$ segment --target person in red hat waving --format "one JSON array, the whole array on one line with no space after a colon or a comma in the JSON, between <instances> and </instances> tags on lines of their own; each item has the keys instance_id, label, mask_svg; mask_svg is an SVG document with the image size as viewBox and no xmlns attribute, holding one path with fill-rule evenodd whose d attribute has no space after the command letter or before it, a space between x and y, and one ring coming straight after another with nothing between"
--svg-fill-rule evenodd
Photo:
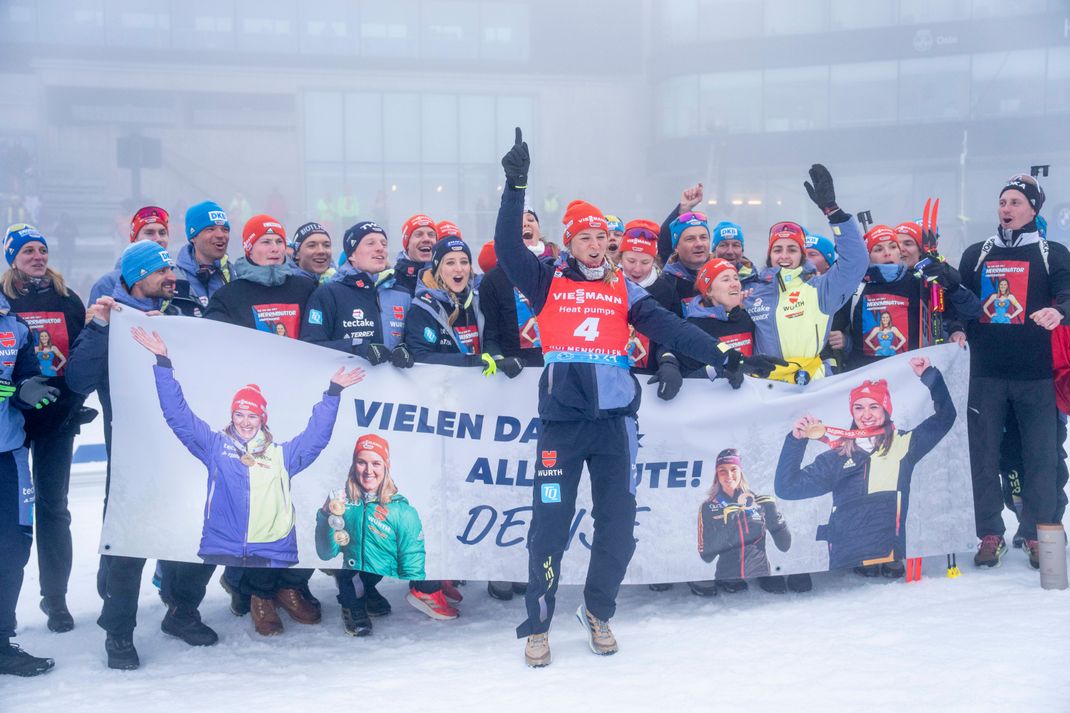
<instances>
[{"instance_id":1,"label":"person in red hat waving","mask_svg":"<svg viewBox=\"0 0 1070 713\"><path fill-rule=\"evenodd\" d=\"M891 395L886 380L865 381L850 392L849 402L851 422L847 429L828 426L809 413L798 419L785 440L776 470L774 486L776 497L787 500L809 499L831 493L833 509L828 523L817 528L817 539L828 542L829 569L889 564L906 557L906 530L911 480L915 466L950 430L956 417L956 411L941 373L925 358L916 357L909 360L913 372L929 390L933 401L934 413L909 432L895 428ZM819 440L829 445L829 450L817 456L810 465L802 467L808 440Z\"/></svg>"},{"instance_id":2,"label":"person in red hat waving","mask_svg":"<svg viewBox=\"0 0 1070 713\"><path fill-rule=\"evenodd\" d=\"M528 148L517 127L515 144L501 160L506 177L494 238L499 263L512 283L529 298L538 321L545 364L539 387L539 434L532 517L528 535L529 580L526 592L527 619L517 628L517 637L527 637L525 661L536 668L550 664L548 637L561 571L561 561L569 536L581 474L585 464L590 472L595 528L583 603L576 612L593 653L614 654L619 648L608 623L616 608L616 596L634 550L635 496L636 415L641 395L639 384L629 371L628 346L630 324L650 338L719 369L741 369L766 376L774 365L763 357L745 357L667 311L607 261L608 225L603 213L588 202L572 201L563 217L566 252L553 266L541 262L523 242L524 196L530 162Z\"/></svg>"},{"instance_id":3,"label":"person in red hat waving","mask_svg":"<svg viewBox=\"0 0 1070 713\"><path fill-rule=\"evenodd\" d=\"M270 429L268 403L258 384L248 384L237 391L232 400L229 425L218 432L192 411L176 378L166 345L157 333L139 327L132 330L134 339L157 358L153 369L160 406L167 424L178 439L208 469L208 493L198 555L207 563L245 567L240 586L250 594L252 617L257 634L268 635L282 633L282 624L275 607L279 604L299 623L318 623L320 612L303 598L300 585L308 580L299 574L295 582L283 575L298 562L295 513L292 502L290 480L313 464L329 441L333 431L342 390L363 380L364 372L360 367L347 372L341 366L331 377L328 387L315 407L305 429L289 441L279 443Z\"/></svg>"}]
</instances>

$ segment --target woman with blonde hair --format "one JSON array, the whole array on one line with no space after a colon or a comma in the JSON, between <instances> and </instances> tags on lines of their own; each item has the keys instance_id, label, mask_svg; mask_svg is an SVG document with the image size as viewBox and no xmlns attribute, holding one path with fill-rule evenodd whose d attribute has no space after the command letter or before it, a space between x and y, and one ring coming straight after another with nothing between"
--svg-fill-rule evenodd
<instances>
[{"instance_id":1,"label":"woman with blonde hair","mask_svg":"<svg viewBox=\"0 0 1070 713\"><path fill-rule=\"evenodd\" d=\"M424 578L424 548L422 528L418 513L399 492L390 474L389 442L377 435L367 434L357 438L344 490L333 491L317 514L316 547L321 560L332 560L342 554L343 569L335 573L345 633L355 636L366 636L372 633L372 624L367 611L363 582L358 595L356 574L361 571L418 582Z\"/></svg>"}]
</instances>

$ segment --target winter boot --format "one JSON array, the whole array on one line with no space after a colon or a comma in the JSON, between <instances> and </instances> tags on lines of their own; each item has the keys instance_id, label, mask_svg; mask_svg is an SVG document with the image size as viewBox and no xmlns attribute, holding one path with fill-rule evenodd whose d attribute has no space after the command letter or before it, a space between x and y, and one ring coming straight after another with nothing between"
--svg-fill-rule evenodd
<instances>
[{"instance_id":1,"label":"winter boot","mask_svg":"<svg viewBox=\"0 0 1070 713\"><path fill-rule=\"evenodd\" d=\"M811 591L813 586L811 575L808 573L795 574L787 575L786 582L788 589L794 592L803 593Z\"/></svg>"},{"instance_id":2,"label":"winter boot","mask_svg":"<svg viewBox=\"0 0 1070 713\"><path fill-rule=\"evenodd\" d=\"M511 601L514 595L512 582L496 581L488 581L487 588L489 596L502 601Z\"/></svg>"},{"instance_id":3,"label":"winter boot","mask_svg":"<svg viewBox=\"0 0 1070 713\"><path fill-rule=\"evenodd\" d=\"M599 619L586 610L585 605L581 604L577 610L576 615L578 620L585 631L590 649L597 655L611 655L616 653L619 649L617 642L607 622Z\"/></svg>"},{"instance_id":4,"label":"winter boot","mask_svg":"<svg viewBox=\"0 0 1070 713\"><path fill-rule=\"evenodd\" d=\"M40 606L41 610L47 615L47 626L50 631L57 633L63 633L71 631L74 627L74 622L73 617L69 611L63 595L49 596L41 598Z\"/></svg>"},{"instance_id":5,"label":"winter boot","mask_svg":"<svg viewBox=\"0 0 1070 713\"><path fill-rule=\"evenodd\" d=\"M459 615L459 611L449 603L441 590L433 593L424 593L411 587L406 599L413 607L434 619L441 620L449 620L456 619Z\"/></svg>"},{"instance_id":6,"label":"winter boot","mask_svg":"<svg viewBox=\"0 0 1070 713\"><path fill-rule=\"evenodd\" d=\"M212 646L218 642L218 635L214 630L202 623L200 615L196 609L189 610L175 606L170 607L161 624L161 629L164 633L178 638L191 646Z\"/></svg>"},{"instance_id":7,"label":"winter boot","mask_svg":"<svg viewBox=\"0 0 1070 713\"><path fill-rule=\"evenodd\" d=\"M779 594L783 594L787 592L787 584L785 576L775 575L758 577L758 582L761 589L768 593Z\"/></svg>"},{"instance_id":8,"label":"winter boot","mask_svg":"<svg viewBox=\"0 0 1070 713\"><path fill-rule=\"evenodd\" d=\"M1028 556L1029 565L1034 569L1040 569L1039 552L1039 544L1037 539L1026 539L1024 542L1024 548Z\"/></svg>"},{"instance_id":9,"label":"winter boot","mask_svg":"<svg viewBox=\"0 0 1070 713\"><path fill-rule=\"evenodd\" d=\"M463 596L458 587L456 581L448 580L443 580L441 584L442 591L446 599L450 602L454 604L461 602L463 600Z\"/></svg>"},{"instance_id":10,"label":"winter boot","mask_svg":"<svg viewBox=\"0 0 1070 713\"><path fill-rule=\"evenodd\" d=\"M541 633L529 635L526 642L524 655L526 666L533 668L538 668L548 666L551 662L551 654L548 641L548 633Z\"/></svg>"},{"instance_id":11,"label":"winter boot","mask_svg":"<svg viewBox=\"0 0 1070 713\"><path fill-rule=\"evenodd\" d=\"M345 633L351 636L360 637L371 636L373 629L372 621L367 612L365 600L360 599L357 606L351 608L341 607L341 614Z\"/></svg>"},{"instance_id":12,"label":"winter boot","mask_svg":"<svg viewBox=\"0 0 1070 713\"><path fill-rule=\"evenodd\" d=\"M880 565L861 565L853 568L853 571L857 574L866 578L875 578L880 576L881 572Z\"/></svg>"},{"instance_id":13,"label":"winter boot","mask_svg":"<svg viewBox=\"0 0 1070 713\"><path fill-rule=\"evenodd\" d=\"M18 645L10 643L7 639L0 639L0 675L12 675L24 677L36 676L50 671L54 666L54 660L50 658L44 658L36 657L21 649Z\"/></svg>"},{"instance_id":14,"label":"winter boot","mask_svg":"<svg viewBox=\"0 0 1070 713\"><path fill-rule=\"evenodd\" d=\"M243 594L226 580L225 574L221 574L219 581L222 588L227 592L230 597L230 611L236 616L241 617L250 612L250 596Z\"/></svg>"},{"instance_id":15,"label":"winter boot","mask_svg":"<svg viewBox=\"0 0 1070 713\"><path fill-rule=\"evenodd\" d=\"M298 588L303 598L308 604L314 608L317 617L322 618L322 606L320 600L313 595L309 587L307 581Z\"/></svg>"},{"instance_id":16,"label":"winter boot","mask_svg":"<svg viewBox=\"0 0 1070 713\"><path fill-rule=\"evenodd\" d=\"M718 595L718 587L715 580L705 580L701 581L687 582L688 586L693 594L704 597L710 597Z\"/></svg>"},{"instance_id":17,"label":"winter boot","mask_svg":"<svg viewBox=\"0 0 1070 713\"><path fill-rule=\"evenodd\" d=\"M285 611L295 621L302 624L318 624L322 620L319 609L302 596L300 589L287 587L279 589L274 598L275 603Z\"/></svg>"},{"instance_id":18,"label":"winter boot","mask_svg":"<svg viewBox=\"0 0 1070 713\"><path fill-rule=\"evenodd\" d=\"M656 592L667 591L673 588L673 583L653 583L648 585L649 589Z\"/></svg>"},{"instance_id":19,"label":"winter boot","mask_svg":"<svg viewBox=\"0 0 1070 713\"><path fill-rule=\"evenodd\" d=\"M365 598L366 602L366 608L368 615L373 617L390 615L392 608L388 600L373 586L366 588Z\"/></svg>"},{"instance_id":20,"label":"winter boot","mask_svg":"<svg viewBox=\"0 0 1070 713\"><path fill-rule=\"evenodd\" d=\"M727 580L715 580L716 585L720 591L730 594L742 592L748 590L748 585L746 581L742 579L731 579Z\"/></svg>"},{"instance_id":21,"label":"winter boot","mask_svg":"<svg viewBox=\"0 0 1070 713\"><path fill-rule=\"evenodd\" d=\"M1018 528L1012 539L1012 544L1013 548L1017 549L1021 549L1025 546L1026 538L1022 531L1022 527L1020 524Z\"/></svg>"},{"instance_id":22,"label":"winter boot","mask_svg":"<svg viewBox=\"0 0 1070 713\"><path fill-rule=\"evenodd\" d=\"M140 664L140 660L131 635L115 635L108 633L106 637L105 648L107 655L109 668L119 670L136 670Z\"/></svg>"},{"instance_id":23,"label":"winter boot","mask_svg":"<svg viewBox=\"0 0 1070 713\"><path fill-rule=\"evenodd\" d=\"M512 587L514 594L525 595L527 591L528 583L526 582L513 582Z\"/></svg>"},{"instance_id":24,"label":"winter boot","mask_svg":"<svg viewBox=\"0 0 1070 713\"><path fill-rule=\"evenodd\" d=\"M888 562L880 564L880 575L885 578L892 579L898 579L903 577L905 573L905 567L902 561L898 560L893 560L892 562Z\"/></svg>"},{"instance_id":25,"label":"winter boot","mask_svg":"<svg viewBox=\"0 0 1070 713\"><path fill-rule=\"evenodd\" d=\"M283 625L277 611L274 598L264 598L253 594L250 599L250 611L255 631L262 636L280 635L283 631Z\"/></svg>"},{"instance_id":26,"label":"winter boot","mask_svg":"<svg viewBox=\"0 0 1070 713\"><path fill-rule=\"evenodd\" d=\"M986 535L982 539L977 553L974 558L974 564L978 567L995 567L999 566L1001 558L1006 551L1006 545L1003 537L998 535Z\"/></svg>"}]
</instances>

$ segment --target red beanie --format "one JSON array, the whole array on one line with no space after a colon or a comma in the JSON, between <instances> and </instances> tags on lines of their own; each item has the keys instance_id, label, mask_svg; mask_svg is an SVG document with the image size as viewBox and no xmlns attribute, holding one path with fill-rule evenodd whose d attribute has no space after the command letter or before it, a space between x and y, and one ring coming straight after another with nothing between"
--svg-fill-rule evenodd
<instances>
[{"instance_id":1,"label":"red beanie","mask_svg":"<svg viewBox=\"0 0 1070 713\"><path fill-rule=\"evenodd\" d=\"M429 227L437 232L435 223L428 215L418 214L410 217L402 226L402 237L403 249L407 249L410 238L415 229Z\"/></svg>"},{"instance_id":2,"label":"red beanie","mask_svg":"<svg viewBox=\"0 0 1070 713\"><path fill-rule=\"evenodd\" d=\"M631 252L646 254L652 257L656 257L657 253L657 244L649 240L628 235L620 243L620 252L623 256L624 253Z\"/></svg>"},{"instance_id":3,"label":"red beanie","mask_svg":"<svg viewBox=\"0 0 1070 713\"><path fill-rule=\"evenodd\" d=\"M484 244L480 251L477 261L479 266L483 273L487 273L496 266L497 260L493 240Z\"/></svg>"},{"instance_id":4,"label":"red beanie","mask_svg":"<svg viewBox=\"0 0 1070 713\"><path fill-rule=\"evenodd\" d=\"M805 230L797 223L790 221L783 221L775 224L770 228L767 256L776 241L782 239L790 239L798 245L801 251L805 252Z\"/></svg>"},{"instance_id":5,"label":"red beanie","mask_svg":"<svg viewBox=\"0 0 1070 713\"><path fill-rule=\"evenodd\" d=\"M656 223L650 220L642 219L635 219L626 224L624 233L626 238L631 237L648 240L656 244L660 230L660 226Z\"/></svg>"},{"instance_id":6,"label":"red beanie","mask_svg":"<svg viewBox=\"0 0 1070 713\"><path fill-rule=\"evenodd\" d=\"M286 232L280 222L270 215L261 214L251 217L244 225L242 245L247 258L253 246L261 237L271 234L280 236L285 240Z\"/></svg>"},{"instance_id":7,"label":"red beanie","mask_svg":"<svg viewBox=\"0 0 1070 713\"><path fill-rule=\"evenodd\" d=\"M389 469L390 462L389 445L385 439L377 435L371 434L366 434L357 438L354 448L354 460L360 451L371 451L381 456Z\"/></svg>"},{"instance_id":8,"label":"red beanie","mask_svg":"<svg viewBox=\"0 0 1070 713\"><path fill-rule=\"evenodd\" d=\"M459 239L463 239L460 229L455 223L448 221L440 221L435 227L438 240L444 239L448 237L455 237Z\"/></svg>"},{"instance_id":9,"label":"red beanie","mask_svg":"<svg viewBox=\"0 0 1070 713\"><path fill-rule=\"evenodd\" d=\"M728 261L721 258L712 258L702 267L698 274L694 284L696 292L700 295L704 295L712 282L717 278L719 274L728 270L738 271L735 265Z\"/></svg>"},{"instance_id":10,"label":"red beanie","mask_svg":"<svg viewBox=\"0 0 1070 713\"><path fill-rule=\"evenodd\" d=\"M136 214L132 218L130 230L130 243L136 242L139 231L146 225L158 223L162 224L166 230L168 226L169 215L164 209L154 206L147 206L138 210Z\"/></svg>"},{"instance_id":11,"label":"red beanie","mask_svg":"<svg viewBox=\"0 0 1070 713\"><path fill-rule=\"evenodd\" d=\"M898 239L896 231L886 225L879 224L874 226L865 234L864 238L868 251L872 251L876 245L886 242L894 242L898 247Z\"/></svg>"},{"instance_id":12,"label":"red beanie","mask_svg":"<svg viewBox=\"0 0 1070 713\"><path fill-rule=\"evenodd\" d=\"M852 410L855 402L862 398L869 398L874 400L881 405L889 418L892 416L892 405L886 380L882 379L877 381L865 381L859 386L852 390L849 398L850 406Z\"/></svg>"},{"instance_id":13,"label":"red beanie","mask_svg":"<svg viewBox=\"0 0 1070 713\"><path fill-rule=\"evenodd\" d=\"M920 246L922 243L922 231L920 226L916 222L908 221L895 226L894 230L897 235L902 235L911 238Z\"/></svg>"},{"instance_id":14,"label":"red beanie","mask_svg":"<svg viewBox=\"0 0 1070 713\"><path fill-rule=\"evenodd\" d=\"M239 410L250 411L260 416L265 426L267 422L266 401L262 394L258 385L254 384L249 384L237 391L233 398L231 408L232 413Z\"/></svg>"},{"instance_id":15,"label":"red beanie","mask_svg":"<svg viewBox=\"0 0 1070 713\"><path fill-rule=\"evenodd\" d=\"M602 230L608 232L608 223L600 210L588 202L580 200L574 200L568 204L562 220L564 226L563 241L567 247L574 236L583 230L588 229Z\"/></svg>"}]
</instances>

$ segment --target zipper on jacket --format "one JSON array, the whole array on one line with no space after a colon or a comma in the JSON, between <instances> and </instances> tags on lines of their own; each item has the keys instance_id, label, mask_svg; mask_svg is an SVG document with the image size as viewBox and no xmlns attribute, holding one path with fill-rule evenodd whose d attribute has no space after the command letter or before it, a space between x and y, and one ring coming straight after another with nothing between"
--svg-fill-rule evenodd
<instances>
[{"instance_id":1,"label":"zipper on jacket","mask_svg":"<svg viewBox=\"0 0 1070 713\"><path fill-rule=\"evenodd\" d=\"M207 505L207 513L206 520L211 520L212 506L213 500L216 487L216 481L213 479L208 496Z\"/></svg>"},{"instance_id":2,"label":"zipper on jacket","mask_svg":"<svg viewBox=\"0 0 1070 713\"><path fill-rule=\"evenodd\" d=\"M556 366L556 362L551 362L549 366L548 373L548 386L547 391L548 395L552 393L553 387L554 367Z\"/></svg>"}]
</instances>

